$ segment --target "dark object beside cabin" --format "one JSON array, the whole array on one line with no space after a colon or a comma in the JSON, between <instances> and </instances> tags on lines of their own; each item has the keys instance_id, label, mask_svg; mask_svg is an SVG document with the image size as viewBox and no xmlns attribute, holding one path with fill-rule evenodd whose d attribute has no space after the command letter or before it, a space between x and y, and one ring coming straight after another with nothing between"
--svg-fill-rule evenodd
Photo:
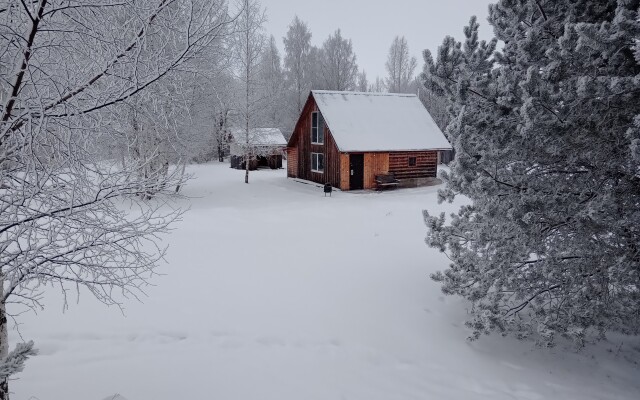
<instances>
[{"instance_id":1,"label":"dark object beside cabin","mask_svg":"<svg viewBox=\"0 0 640 400\"><path fill-rule=\"evenodd\" d=\"M249 168L251 171L256 170L259 168L282 169L282 155L276 154L278 155L260 156L250 160ZM232 155L230 158L230 164L231 168L244 170L247 167L244 161L244 157Z\"/></svg>"},{"instance_id":2,"label":"dark object beside cabin","mask_svg":"<svg viewBox=\"0 0 640 400\"><path fill-rule=\"evenodd\" d=\"M243 170L246 168L246 164L244 160L244 158L245 157L232 155L230 158L230 164L231 168ZM249 165L249 170L253 171L257 169L258 167L258 161L254 159L255 160L250 160Z\"/></svg>"},{"instance_id":3,"label":"dark object beside cabin","mask_svg":"<svg viewBox=\"0 0 640 400\"><path fill-rule=\"evenodd\" d=\"M276 154L278 155L260 156L257 157L257 168L264 167L268 167L271 169L282 169L282 155Z\"/></svg>"},{"instance_id":4,"label":"dark object beside cabin","mask_svg":"<svg viewBox=\"0 0 640 400\"><path fill-rule=\"evenodd\" d=\"M376 184L378 190L382 190L386 188L393 188L398 186L400 182L398 179L396 179L394 174L380 174L375 176L375 180Z\"/></svg>"},{"instance_id":5,"label":"dark object beside cabin","mask_svg":"<svg viewBox=\"0 0 640 400\"><path fill-rule=\"evenodd\" d=\"M324 193L326 198L327 192L331 198L332 190L332 185L329 183L325 183L324 186Z\"/></svg>"}]
</instances>

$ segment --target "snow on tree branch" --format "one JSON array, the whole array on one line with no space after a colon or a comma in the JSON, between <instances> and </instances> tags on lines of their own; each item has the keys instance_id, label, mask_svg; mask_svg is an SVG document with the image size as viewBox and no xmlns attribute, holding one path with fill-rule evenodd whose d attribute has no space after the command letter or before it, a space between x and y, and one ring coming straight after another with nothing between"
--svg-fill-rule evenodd
<instances>
[{"instance_id":1,"label":"snow on tree branch","mask_svg":"<svg viewBox=\"0 0 640 400\"><path fill-rule=\"evenodd\" d=\"M640 90L637 78L640 68L633 49L640 34L637 2L606 0L512 2L504 0L490 7L490 22L504 47L496 52L497 39L488 42L478 41L478 23L474 17L464 31L464 44L447 37L435 56L425 50L425 65L421 79L429 91L446 99L450 113L446 132L457 153L449 174L444 176L448 186L439 193L440 200L451 200L460 193L473 203L463 207L445 224L445 217L425 214L428 231L427 244L447 253L452 262L450 268L433 275L445 293L460 295L474 304L468 326L473 329L472 338L495 331L520 337L535 336L541 344L553 345L559 336L569 338L579 346L603 337L607 331L639 334L640 230L640 165L637 151L639 140Z\"/></svg>"}]
</instances>

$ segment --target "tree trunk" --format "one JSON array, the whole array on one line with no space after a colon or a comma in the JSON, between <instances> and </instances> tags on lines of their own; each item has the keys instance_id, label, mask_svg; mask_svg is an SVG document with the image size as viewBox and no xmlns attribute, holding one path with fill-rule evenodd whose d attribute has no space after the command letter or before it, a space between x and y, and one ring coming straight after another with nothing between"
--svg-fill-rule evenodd
<instances>
[{"instance_id":1,"label":"tree trunk","mask_svg":"<svg viewBox=\"0 0 640 400\"><path fill-rule=\"evenodd\" d=\"M181 172L179 182L176 187L175 192L175 193L179 193L180 189L181 189L186 167L186 163L182 163Z\"/></svg>"},{"instance_id":2,"label":"tree trunk","mask_svg":"<svg viewBox=\"0 0 640 400\"><path fill-rule=\"evenodd\" d=\"M218 158L219 162L224 162L225 150L225 144L226 136L225 138L226 127L226 123L227 115L228 111L221 111L218 116L218 120L216 122L216 130L215 135L217 143L217 148Z\"/></svg>"},{"instance_id":3,"label":"tree trunk","mask_svg":"<svg viewBox=\"0 0 640 400\"><path fill-rule=\"evenodd\" d=\"M8 355L9 344L8 341L7 318L6 311L6 305L4 299L4 276L0 273L0 360L5 360ZM0 380L0 400L8 400L9 398L8 379L6 378Z\"/></svg>"},{"instance_id":4,"label":"tree trunk","mask_svg":"<svg viewBox=\"0 0 640 400\"><path fill-rule=\"evenodd\" d=\"M248 184L249 182L249 169L251 157L247 154L246 156L245 154L245 183Z\"/></svg>"},{"instance_id":5,"label":"tree trunk","mask_svg":"<svg viewBox=\"0 0 640 400\"><path fill-rule=\"evenodd\" d=\"M224 162L224 155L222 145L220 142L218 145L218 158L219 162Z\"/></svg>"},{"instance_id":6,"label":"tree trunk","mask_svg":"<svg viewBox=\"0 0 640 400\"><path fill-rule=\"evenodd\" d=\"M246 140L247 149L245 152L245 184L249 184L249 166L251 157L248 150L250 143L249 137L250 131L250 85L251 79L250 72L250 67L251 61L249 40L250 42L250 30L246 29L245 33L246 37L245 47L246 55L245 53L246 59L245 69L246 87L245 97L246 102L245 106ZM249 24L249 1L245 0L245 11L247 24Z\"/></svg>"}]
</instances>

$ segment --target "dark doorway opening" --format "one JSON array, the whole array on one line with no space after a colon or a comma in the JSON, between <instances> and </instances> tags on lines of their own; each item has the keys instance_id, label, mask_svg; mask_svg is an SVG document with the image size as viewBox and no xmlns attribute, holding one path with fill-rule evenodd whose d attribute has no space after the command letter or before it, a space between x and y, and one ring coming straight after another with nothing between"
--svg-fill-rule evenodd
<instances>
[{"instance_id":1,"label":"dark doorway opening","mask_svg":"<svg viewBox=\"0 0 640 400\"><path fill-rule=\"evenodd\" d=\"M350 183L349 190L359 190L363 189L364 173L364 154L350 154Z\"/></svg>"}]
</instances>

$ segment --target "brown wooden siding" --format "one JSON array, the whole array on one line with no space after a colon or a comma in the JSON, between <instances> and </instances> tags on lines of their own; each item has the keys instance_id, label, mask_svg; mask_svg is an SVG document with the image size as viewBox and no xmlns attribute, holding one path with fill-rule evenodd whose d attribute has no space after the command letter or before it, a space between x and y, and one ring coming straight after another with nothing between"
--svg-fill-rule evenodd
<instances>
[{"instance_id":1,"label":"brown wooden siding","mask_svg":"<svg viewBox=\"0 0 640 400\"><path fill-rule=\"evenodd\" d=\"M387 174L389 171L389 153L364 153L364 189L371 189L376 188L375 176L381 174Z\"/></svg>"},{"instance_id":2,"label":"brown wooden siding","mask_svg":"<svg viewBox=\"0 0 640 400\"><path fill-rule=\"evenodd\" d=\"M324 122L324 145L311 145L311 113L319 110L312 96L310 95L293 132L289 145L288 154L288 176L295 177L323 184L328 183L343 190L349 190L350 172L349 153L340 153L328 126ZM395 173L396 178L405 180L433 177L437 175L437 151L415 151L411 152L382 152L364 153L364 189L370 189L375 188L375 174ZM324 173L316 173L311 171L311 152L316 152L324 154ZM416 166L409 166L409 157L416 157Z\"/></svg>"},{"instance_id":3,"label":"brown wooden siding","mask_svg":"<svg viewBox=\"0 0 640 400\"><path fill-rule=\"evenodd\" d=\"M293 133L294 139L290 144L295 143L297 150L297 177L303 179L308 180L322 184L329 183L335 187L341 187L340 182L340 154L325 121L324 126L324 144L321 145L311 144L311 113L318 110L317 106L313 98L310 96L302 112L299 120ZM324 153L324 173L311 172L311 153Z\"/></svg>"},{"instance_id":4,"label":"brown wooden siding","mask_svg":"<svg viewBox=\"0 0 640 400\"><path fill-rule=\"evenodd\" d=\"M350 176L349 153L341 153L340 156L341 169L340 180L340 186L339 186L341 190L349 190L350 182Z\"/></svg>"},{"instance_id":5,"label":"brown wooden siding","mask_svg":"<svg viewBox=\"0 0 640 400\"><path fill-rule=\"evenodd\" d=\"M330 183L334 187L340 187L340 154L337 146L329 129L325 127L325 176L326 182Z\"/></svg>"},{"instance_id":6,"label":"brown wooden siding","mask_svg":"<svg viewBox=\"0 0 640 400\"><path fill-rule=\"evenodd\" d=\"M389 172L393 173L397 179L406 179L417 178L436 177L437 171L437 151L416 151L414 152L393 152L389 154ZM409 166L409 157L416 157L416 166Z\"/></svg>"},{"instance_id":7,"label":"brown wooden siding","mask_svg":"<svg viewBox=\"0 0 640 400\"><path fill-rule=\"evenodd\" d=\"M289 147L291 148L287 148L287 176L293 178L297 178L298 164L298 153L297 148L293 147Z\"/></svg>"}]
</instances>

